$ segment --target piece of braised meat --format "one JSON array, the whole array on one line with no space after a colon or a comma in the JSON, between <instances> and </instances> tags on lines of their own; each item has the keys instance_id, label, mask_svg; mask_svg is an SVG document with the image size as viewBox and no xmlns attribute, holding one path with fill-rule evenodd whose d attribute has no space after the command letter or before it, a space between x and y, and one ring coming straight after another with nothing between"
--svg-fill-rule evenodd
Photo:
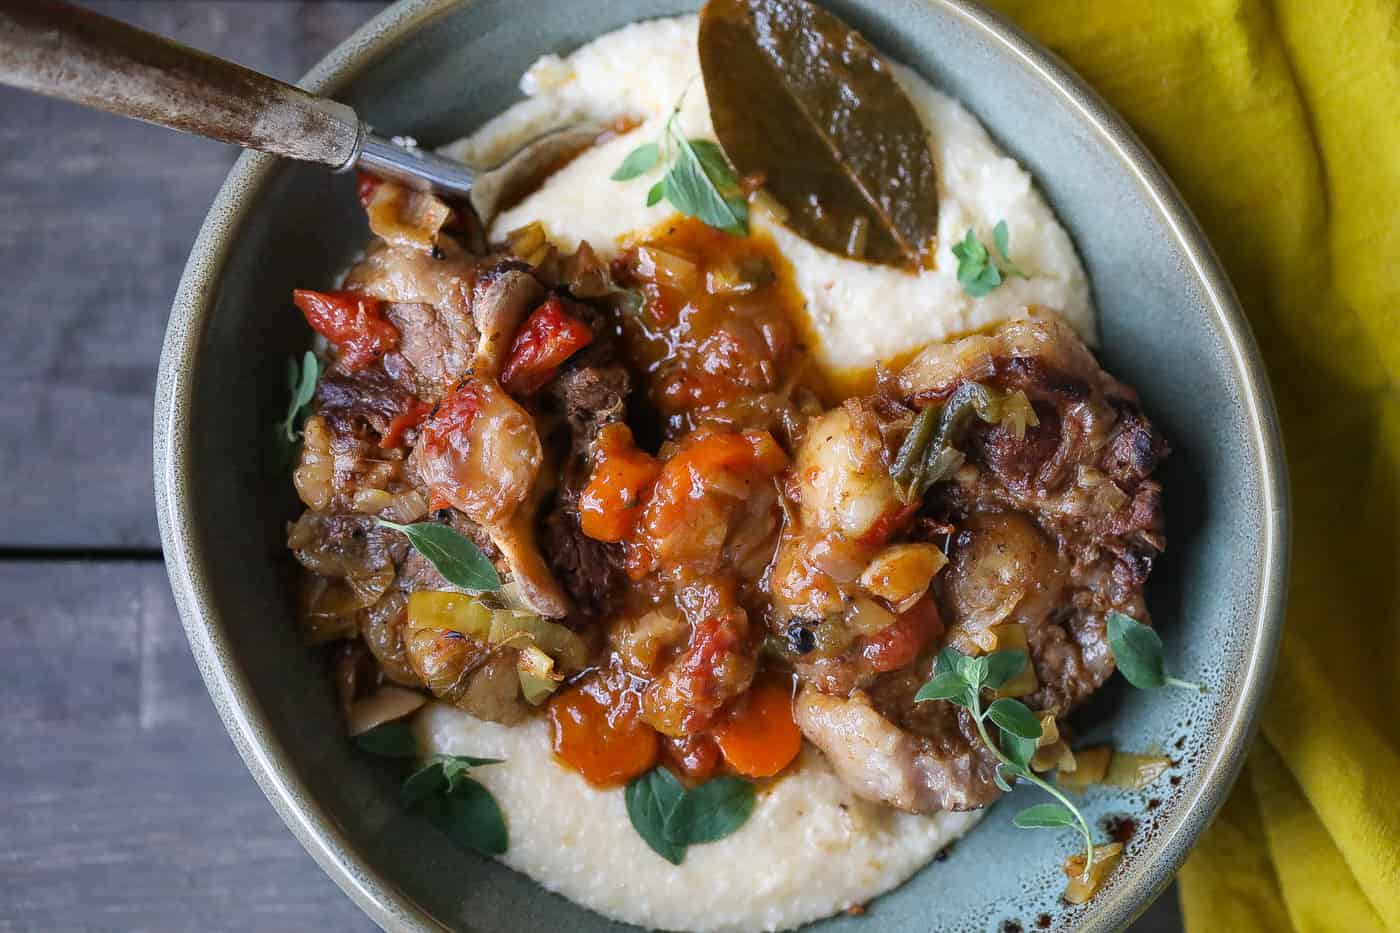
<instances>
[{"instance_id":1,"label":"piece of braised meat","mask_svg":"<svg viewBox=\"0 0 1400 933\"><path fill-rule=\"evenodd\" d=\"M616 361L610 346L594 346L583 352L576 364L565 367L547 389L563 414L569 430L569 445L565 460L565 471L553 504L545 510L540 533L541 546L552 569L572 599L576 614L589 621L605 617L614 607L627 581L622 546L593 539L583 534L578 501L592 471L591 449L598 430L604 425L623 420L631 382L626 369Z\"/></svg>"},{"instance_id":2,"label":"piece of braised meat","mask_svg":"<svg viewBox=\"0 0 1400 933\"><path fill-rule=\"evenodd\" d=\"M995 762L965 714L946 702L915 704L912 696L931 673L933 654L945 644L971 655L1018 646L1027 650L1036 680L1020 698L1036 712L1062 717L1086 700L1115 670L1106 635L1106 616L1117 611L1150 623L1142 591L1153 560L1164 546L1159 484L1149 476L1168 448L1143 415L1133 391L1106 374L1071 330L1053 315L1040 313L981 335L924 349L897 377L886 377L877 396L852 402L809 423L787 491L794 504L772 574L774 609L769 628L784 638L795 669L805 684L797 705L799 726L857 793L907 810L979 807L997 795L992 779ZM918 411L928 407L950 427L936 482L912 500L890 476ZM946 529L947 568L928 549L926 527ZM952 421L948 415L973 394L997 405Z\"/></svg>"}]
</instances>

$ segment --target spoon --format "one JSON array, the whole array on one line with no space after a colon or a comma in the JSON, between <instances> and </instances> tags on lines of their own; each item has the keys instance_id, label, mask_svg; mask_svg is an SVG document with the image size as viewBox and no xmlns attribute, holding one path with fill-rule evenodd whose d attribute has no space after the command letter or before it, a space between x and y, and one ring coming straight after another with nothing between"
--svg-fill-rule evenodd
<instances>
[{"instance_id":1,"label":"spoon","mask_svg":"<svg viewBox=\"0 0 1400 933\"><path fill-rule=\"evenodd\" d=\"M0 83L71 101L123 116L289 158L323 164L338 172L360 170L422 190L429 190L470 203L484 227L529 182L594 141L602 127L583 124L565 126L533 139L497 166L481 171L418 149L406 149L372 133L351 107L60 0L5 0L0 6Z\"/></svg>"}]
</instances>

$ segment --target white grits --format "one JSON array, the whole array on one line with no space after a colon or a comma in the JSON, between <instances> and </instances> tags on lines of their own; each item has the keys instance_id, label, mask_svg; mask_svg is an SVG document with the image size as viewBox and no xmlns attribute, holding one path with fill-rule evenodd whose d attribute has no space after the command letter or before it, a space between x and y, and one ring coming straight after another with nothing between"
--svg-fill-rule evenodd
<instances>
[{"instance_id":1,"label":"white grits","mask_svg":"<svg viewBox=\"0 0 1400 933\"><path fill-rule=\"evenodd\" d=\"M681 866L673 866L650 850L630 825L621 789L599 790L553 760L546 723L540 718L512 728L477 720L443 704L433 703L418 719L420 745L441 753L503 758L505 763L473 770L473 776L489 788L506 814L511 843L502 861L572 900L608 916L648 928L700 931L785 930L866 902L901 883L980 818L980 812L914 816L854 798L815 750L805 747L797 768L760 792L755 809L743 828L721 841L690 848Z\"/></svg>"},{"instance_id":2,"label":"white grits","mask_svg":"<svg viewBox=\"0 0 1400 933\"><path fill-rule=\"evenodd\" d=\"M512 843L502 860L550 889L608 916L655 929L706 931L787 929L863 903L900 884L980 818L980 813L915 816L856 800L811 747L805 748L799 766L763 792L751 819L734 836L692 849L678 868L653 853L630 826L621 789L599 791L553 760L543 720L511 728L481 721L435 703L419 719L423 745L437 752L506 758L508 763L477 771L506 812ZM1022 314L1030 304L1056 308L1085 340L1095 342L1094 314L1085 275L1069 238L1019 165L1001 152L966 109L902 67L896 72L930 131L939 177L939 240L936 268L918 275L848 260L807 243L759 210L751 224L770 233L790 263L821 344L817 354L833 369L865 369L936 340L945 340ZM551 240L567 252L586 239L603 256L673 216L668 204L646 208L645 195L660 169L623 184L608 179L630 150L657 137L676 102L685 93L682 120L686 135L713 138L695 44L697 19L689 16L635 24L599 38L566 57L544 56L521 79L526 99L446 151L475 165L491 164L528 138L554 125L580 120L641 119L636 129L583 153L495 221L493 239L534 220L542 222ZM965 296L956 280L957 261L949 251L971 226L990 247L994 225L1003 218L1009 226L1012 259L1032 277L1014 278L981 300Z\"/></svg>"},{"instance_id":3,"label":"white grits","mask_svg":"<svg viewBox=\"0 0 1400 933\"><path fill-rule=\"evenodd\" d=\"M809 244L761 211L752 211L752 226L769 232L791 264L821 344L817 352L826 365L837 370L866 369L937 340L946 340L1022 314L1028 305L1055 308L1088 343L1096 343L1094 313L1085 274L1069 238L1025 172L1014 160L1002 153L971 113L906 68L895 72L931 132L940 191L937 268L918 274L846 259ZM534 220L542 222L552 242L569 252L585 239L602 255L612 254L629 235L656 227L675 213L666 201L647 209L645 194L660 176L661 167L625 183L608 178L634 147L657 139L677 100L685 94L681 122L688 136L714 138L696 51L696 16L635 23L595 40L566 57L544 56L529 69L520 85L528 97L446 152L476 164L489 164L548 127L578 120L643 119L635 129L583 153L492 224L495 238ZM1012 279L978 300L965 295L956 279L957 261L950 251L971 227L990 249L993 229L999 220L1007 221L1012 260L1032 277Z\"/></svg>"}]
</instances>

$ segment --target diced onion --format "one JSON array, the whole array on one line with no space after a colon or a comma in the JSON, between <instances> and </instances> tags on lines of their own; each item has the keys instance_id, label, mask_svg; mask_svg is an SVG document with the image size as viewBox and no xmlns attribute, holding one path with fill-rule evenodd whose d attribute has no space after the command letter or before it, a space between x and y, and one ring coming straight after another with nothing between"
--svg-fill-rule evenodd
<instances>
[{"instance_id":1,"label":"diced onion","mask_svg":"<svg viewBox=\"0 0 1400 933\"><path fill-rule=\"evenodd\" d=\"M359 606L356 595L344 581L317 575L304 576L300 596L300 611L298 615L302 626L304 639L308 645L318 645L337 640L353 638L358 632L356 616Z\"/></svg>"},{"instance_id":2,"label":"diced onion","mask_svg":"<svg viewBox=\"0 0 1400 933\"><path fill-rule=\"evenodd\" d=\"M386 564L382 567L361 572L352 572L345 577L345 582L354 594L359 608L367 608L377 602L384 596L396 576L392 565Z\"/></svg>"},{"instance_id":3,"label":"diced onion","mask_svg":"<svg viewBox=\"0 0 1400 933\"><path fill-rule=\"evenodd\" d=\"M867 598L856 598L847 610L845 617L846 626L853 635L858 636L872 635L886 629L896 621L895 615L874 600Z\"/></svg>"},{"instance_id":4,"label":"diced onion","mask_svg":"<svg viewBox=\"0 0 1400 933\"><path fill-rule=\"evenodd\" d=\"M933 578L947 563L947 558L938 546L928 543L905 543L887 547L876 556L861 574L860 583L867 591L889 602L895 611L901 613L909 610L927 591Z\"/></svg>"},{"instance_id":5,"label":"diced onion","mask_svg":"<svg viewBox=\"0 0 1400 933\"><path fill-rule=\"evenodd\" d=\"M452 215L452 209L431 193L414 190L387 180L376 187L366 208L371 232L393 245L431 252L436 248L439 233L442 227Z\"/></svg>"},{"instance_id":6,"label":"diced onion","mask_svg":"<svg viewBox=\"0 0 1400 933\"><path fill-rule=\"evenodd\" d=\"M1068 903L1075 905L1084 904L1094 896L1121 861L1123 846L1117 842L1095 847L1093 864L1085 875L1085 858L1082 853L1071 856L1066 860L1063 869L1069 880L1063 896Z\"/></svg>"},{"instance_id":7,"label":"diced onion","mask_svg":"<svg viewBox=\"0 0 1400 933\"><path fill-rule=\"evenodd\" d=\"M519 258L526 259L535 254L548 245L547 234L543 225L539 221L535 221L509 232L506 236L507 245L512 253Z\"/></svg>"},{"instance_id":8,"label":"diced onion","mask_svg":"<svg viewBox=\"0 0 1400 933\"><path fill-rule=\"evenodd\" d=\"M1056 779L1058 785L1067 790L1082 793L1093 785L1102 783L1108 771L1113 754L1112 746L1105 745L1078 750L1074 756L1076 765L1073 771L1065 772L1057 772Z\"/></svg>"},{"instance_id":9,"label":"diced onion","mask_svg":"<svg viewBox=\"0 0 1400 933\"><path fill-rule=\"evenodd\" d=\"M1171 765L1171 759L1161 756L1120 752L1113 753L1107 772L1102 781L1105 785L1134 790L1143 789L1155 782Z\"/></svg>"},{"instance_id":10,"label":"diced onion","mask_svg":"<svg viewBox=\"0 0 1400 933\"><path fill-rule=\"evenodd\" d=\"M356 491L352 499L352 508L361 514L378 515L393 502L394 496L385 490L370 488L361 488Z\"/></svg>"},{"instance_id":11,"label":"diced onion","mask_svg":"<svg viewBox=\"0 0 1400 933\"><path fill-rule=\"evenodd\" d=\"M687 295L695 292L699 284L699 268L695 262L679 254L652 246L637 249L638 268L643 277L654 281L663 286Z\"/></svg>"},{"instance_id":12,"label":"diced onion","mask_svg":"<svg viewBox=\"0 0 1400 933\"><path fill-rule=\"evenodd\" d=\"M587 647L582 638L565 626L545 620L534 613L516 610L501 609L491 612L487 639L492 646L520 645L537 647L557 661L565 672L573 672L582 669L587 663Z\"/></svg>"},{"instance_id":13,"label":"diced onion","mask_svg":"<svg viewBox=\"0 0 1400 933\"><path fill-rule=\"evenodd\" d=\"M1062 773L1069 773L1075 770L1077 765L1074 755L1060 733L1057 720L1053 713L1044 713L1039 718L1043 730L1031 763L1032 770L1042 772L1057 769Z\"/></svg>"},{"instance_id":14,"label":"diced onion","mask_svg":"<svg viewBox=\"0 0 1400 933\"><path fill-rule=\"evenodd\" d=\"M527 646L519 651L517 663L517 669L522 692L526 701L532 705L540 705L557 689L563 679L563 675L555 671L554 659L535 646Z\"/></svg>"},{"instance_id":15,"label":"diced onion","mask_svg":"<svg viewBox=\"0 0 1400 933\"><path fill-rule=\"evenodd\" d=\"M996 690L996 696L1015 698L1029 695L1038 690L1040 685L1030 655L1024 625L1018 622L1010 622L991 626L989 632L993 640L993 651L1018 650L1027 654L1027 663L1021 670Z\"/></svg>"}]
</instances>

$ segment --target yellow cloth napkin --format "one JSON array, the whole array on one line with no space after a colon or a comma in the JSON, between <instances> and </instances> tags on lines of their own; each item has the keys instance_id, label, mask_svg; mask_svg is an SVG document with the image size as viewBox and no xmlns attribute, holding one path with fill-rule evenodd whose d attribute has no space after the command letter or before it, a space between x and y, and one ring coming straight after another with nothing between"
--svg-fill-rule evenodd
<instances>
[{"instance_id":1,"label":"yellow cloth napkin","mask_svg":"<svg viewBox=\"0 0 1400 933\"><path fill-rule=\"evenodd\" d=\"M1131 123L1172 175L1226 264L1263 351L1277 397L1288 448L1295 519L1288 617L1276 680L1257 747L1221 816L1203 838L1179 877L1189 933L1273 931L1400 931L1400 0L990 0L1003 12L1069 62Z\"/></svg>"}]
</instances>

